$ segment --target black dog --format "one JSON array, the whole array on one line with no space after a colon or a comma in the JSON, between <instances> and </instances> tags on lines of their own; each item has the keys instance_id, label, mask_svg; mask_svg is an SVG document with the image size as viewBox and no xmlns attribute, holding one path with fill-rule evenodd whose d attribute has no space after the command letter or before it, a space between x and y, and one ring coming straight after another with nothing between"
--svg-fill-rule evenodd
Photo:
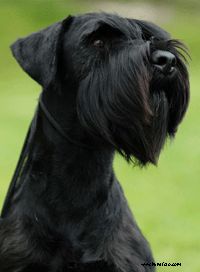
<instances>
[{"instance_id":1,"label":"black dog","mask_svg":"<svg viewBox=\"0 0 200 272\"><path fill-rule=\"evenodd\" d=\"M24 70L44 88L40 97L39 104L29 131L17 169L3 209L0 227L0 272L39 272L94 271L130 272L155 271L154 267L150 265L153 259L149 246L132 216L121 188L114 174L112 165L115 149L129 161L141 165L156 163L166 138L174 136L188 106L189 94L189 83L184 54L184 46L176 40L171 40L169 34L154 24L103 13L70 17L43 30L18 41L12 45L12 51L15 57Z\"/></svg>"}]
</instances>

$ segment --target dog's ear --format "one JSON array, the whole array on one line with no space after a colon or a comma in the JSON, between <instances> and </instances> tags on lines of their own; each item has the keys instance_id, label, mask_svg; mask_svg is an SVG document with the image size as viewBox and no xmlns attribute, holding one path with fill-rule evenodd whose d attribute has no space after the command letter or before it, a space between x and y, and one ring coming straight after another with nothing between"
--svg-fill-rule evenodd
<instances>
[{"instance_id":1,"label":"dog's ear","mask_svg":"<svg viewBox=\"0 0 200 272\"><path fill-rule=\"evenodd\" d=\"M15 43L11 45L11 49L14 56L25 72L26 72L35 80L44 87L47 87L54 79L56 74L57 68L59 51L61 47L60 45L62 41L62 36L72 22L73 18L72 16L68 16L64 21L56 23L38 32L34 33L27 37L19 39Z\"/></svg>"},{"instance_id":2,"label":"dog's ear","mask_svg":"<svg viewBox=\"0 0 200 272\"><path fill-rule=\"evenodd\" d=\"M160 27L150 22L145 21L141 20L132 19L128 19L130 24L136 24L141 28L144 39L148 40L152 37L154 37L159 40L166 40L170 39L170 34Z\"/></svg>"}]
</instances>

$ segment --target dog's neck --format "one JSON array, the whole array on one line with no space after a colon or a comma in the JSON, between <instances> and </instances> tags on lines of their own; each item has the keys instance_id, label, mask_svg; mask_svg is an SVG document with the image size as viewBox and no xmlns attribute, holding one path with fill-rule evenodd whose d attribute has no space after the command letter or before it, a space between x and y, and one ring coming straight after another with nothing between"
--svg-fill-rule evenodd
<instances>
[{"instance_id":1,"label":"dog's neck","mask_svg":"<svg viewBox=\"0 0 200 272\"><path fill-rule=\"evenodd\" d=\"M87 215L88 211L101 205L107 200L109 189L113 180L113 171L112 167L114 151L105 147L95 149L95 145L88 149L72 143L61 136L47 119L41 109L39 108L37 121L37 125L35 139L35 147L32 152L32 171L27 174L33 178L30 184L38 183L41 188L41 196L44 195L46 205L54 211L57 215L65 215L67 220L72 217L80 220ZM49 103L48 98L43 101L48 107L49 110L62 127L70 127L69 134L77 136L77 127L73 119L72 105L69 106L68 115L65 120L61 110L56 112L54 105ZM85 138L80 128L78 129L79 137L75 140L80 141ZM39 175L43 172L45 176ZM60 101L55 101L60 105ZM37 179L34 182L34 176ZM89 144L85 142L84 144ZM55 218L53 214L54 221Z\"/></svg>"}]
</instances>

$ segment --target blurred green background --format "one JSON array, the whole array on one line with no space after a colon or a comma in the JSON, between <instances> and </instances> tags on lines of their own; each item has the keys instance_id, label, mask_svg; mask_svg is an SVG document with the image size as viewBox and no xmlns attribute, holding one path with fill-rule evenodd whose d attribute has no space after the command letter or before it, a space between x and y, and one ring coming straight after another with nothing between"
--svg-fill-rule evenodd
<instances>
[{"instance_id":1,"label":"blurred green background","mask_svg":"<svg viewBox=\"0 0 200 272\"><path fill-rule=\"evenodd\" d=\"M200 81L200 1L196 0L188 1L183 0L169 1L101 1L72 1L68 0L50 1L37 0L33 1L25 0L0 0L0 144L0 207L1 207L22 146L28 125L33 115L40 87L23 72L12 57L8 46L17 38L38 30L71 14L81 13L87 11L111 11L131 17L141 18L152 21L166 28L176 38L183 40L189 48L192 59L189 69L191 78L191 98L190 107L185 119L179 130L176 139L173 143L167 143L159 161L158 167L151 166L143 170L128 165L117 155L115 162L115 168L135 216L141 228L151 244L156 260L160 262L181 262L183 267L163 267L158 269L159 272L163 271L200 272L200 196L200 110L200 93L199 89Z\"/></svg>"}]
</instances>

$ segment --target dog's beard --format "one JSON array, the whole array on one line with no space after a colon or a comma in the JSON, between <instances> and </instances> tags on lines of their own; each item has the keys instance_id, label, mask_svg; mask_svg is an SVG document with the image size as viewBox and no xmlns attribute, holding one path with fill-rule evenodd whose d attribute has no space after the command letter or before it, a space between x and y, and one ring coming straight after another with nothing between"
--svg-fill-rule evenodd
<instances>
[{"instance_id":1,"label":"dog's beard","mask_svg":"<svg viewBox=\"0 0 200 272\"><path fill-rule=\"evenodd\" d=\"M117 54L107 56L102 63L98 63L98 67L90 72L86 78L82 80L79 90L77 100L78 117L82 125L90 135L103 139L117 150L129 161L143 165L149 162L155 164L156 163L167 136L174 136L178 125L182 119L187 107L188 101L188 78L187 71L178 51L174 49L177 59L177 75L173 78L168 80L162 85L163 79L158 76L150 64L149 57L149 48L146 43L142 46L140 45L136 49L131 46L129 50L119 52ZM180 42L176 45L180 48ZM157 76L157 81L153 78Z\"/></svg>"}]
</instances>

